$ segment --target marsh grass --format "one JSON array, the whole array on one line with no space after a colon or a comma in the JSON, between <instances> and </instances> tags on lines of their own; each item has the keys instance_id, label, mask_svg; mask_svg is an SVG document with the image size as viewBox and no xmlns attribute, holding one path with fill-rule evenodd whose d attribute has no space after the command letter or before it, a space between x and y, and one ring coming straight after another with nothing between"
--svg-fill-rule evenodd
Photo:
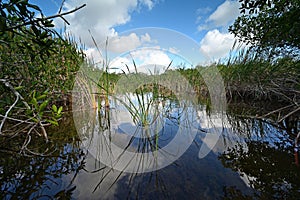
<instances>
[{"instance_id":1,"label":"marsh grass","mask_svg":"<svg viewBox=\"0 0 300 200\"><path fill-rule=\"evenodd\" d=\"M229 57L228 61L226 65L219 65L219 68L225 80L230 99L232 97L232 93L236 93L238 97L251 97L256 100L273 100L293 102L293 97L297 97L299 93L300 79L299 75L300 73L300 62L291 58L279 58L275 60L269 60L249 50L241 50L239 54L235 56Z\"/></svg>"},{"instance_id":2,"label":"marsh grass","mask_svg":"<svg viewBox=\"0 0 300 200\"><path fill-rule=\"evenodd\" d=\"M253 51L245 49L240 49L221 62L213 64L212 67L217 67L223 77L226 88L226 94L228 102L248 102L251 107L258 102L269 102L276 105L273 110L266 111L262 115L267 116L271 113L278 113L278 120L281 121L285 118L291 115L295 116L300 110L299 106L300 100L300 62L292 58L282 57L284 58L270 59L265 57ZM146 126L150 106L147 104L152 104L157 100L165 98L171 98L176 99L175 92L185 91L187 87L181 83L166 83L170 85L176 84L176 91L171 91L166 87L159 85L159 80L165 80L164 84L169 80L174 80L174 76L178 76L178 72L185 77L193 88L190 92L196 94L200 103L205 103L209 109L211 103L208 88L202 76L203 74L208 73L211 66L204 67L198 66L193 69L182 69L170 70L171 63L163 74L148 74L138 73L137 66L133 59L132 63L134 67L133 71L129 71L129 66L126 66L127 71L117 74L113 73L109 73L109 65L108 61L102 62L107 64L103 65L101 80L97 81L98 87L102 90L101 94L106 97L106 101L117 93L122 94L130 93L135 95L137 99L137 105L132 102L128 104L127 108L133 116L135 122L139 121ZM149 99L146 93L151 93L153 99ZM130 102L131 98L129 95L126 99ZM141 84L143 81L152 84Z\"/></svg>"},{"instance_id":3,"label":"marsh grass","mask_svg":"<svg viewBox=\"0 0 300 200\"><path fill-rule=\"evenodd\" d=\"M257 114L261 117L268 117L273 116L274 121L280 122L291 116L297 117L300 110L300 61L293 58L284 57L271 60L264 57L249 50L241 50L237 55L229 58L227 64L223 64L218 66L226 84L227 97L229 101L235 104L239 102L247 104L255 109Z\"/></svg>"}]
</instances>

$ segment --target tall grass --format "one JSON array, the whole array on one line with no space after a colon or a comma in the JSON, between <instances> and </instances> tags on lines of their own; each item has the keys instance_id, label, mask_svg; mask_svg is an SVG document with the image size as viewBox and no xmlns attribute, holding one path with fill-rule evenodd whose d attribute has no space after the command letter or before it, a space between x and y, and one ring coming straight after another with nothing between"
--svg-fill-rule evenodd
<instances>
[{"instance_id":1,"label":"tall grass","mask_svg":"<svg viewBox=\"0 0 300 200\"><path fill-rule=\"evenodd\" d=\"M261 115L265 117L275 114L277 119L274 120L280 122L282 121L290 116L298 116L300 109L300 61L296 59L287 57L272 59L272 60L258 54L250 50L241 50L239 54L229 57L227 64L219 64L218 66L226 84L227 96L228 100L236 103L241 102L247 102L250 106L257 107L257 111L262 112Z\"/></svg>"},{"instance_id":2,"label":"tall grass","mask_svg":"<svg viewBox=\"0 0 300 200\"><path fill-rule=\"evenodd\" d=\"M300 62L291 58L278 58L275 60L269 60L248 50L243 50L237 55L229 58L227 64L218 66L224 78L227 88L228 94L230 99L237 98L245 99L250 98L253 100L274 100L295 103L299 102L300 70Z\"/></svg>"}]
</instances>

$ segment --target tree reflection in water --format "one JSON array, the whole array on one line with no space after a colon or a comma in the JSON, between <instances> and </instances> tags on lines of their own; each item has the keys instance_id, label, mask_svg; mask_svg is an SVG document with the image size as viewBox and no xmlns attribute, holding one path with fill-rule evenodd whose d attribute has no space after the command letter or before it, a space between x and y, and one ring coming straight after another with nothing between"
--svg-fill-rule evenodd
<instances>
[{"instance_id":1,"label":"tree reflection in water","mask_svg":"<svg viewBox=\"0 0 300 200\"><path fill-rule=\"evenodd\" d=\"M49 134L49 142L45 143L44 139L38 136L32 138L32 142L27 146L28 150L20 152L24 139L22 136L18 137L0 137L0 199L70 199L73 194L76 187L72 182L76 176L84 167L85 163L86 151L80 147L80 142L74 126L73 119L66 114L61 123L60 121L61 127L52 127L47 130ZM66 178L68 177L73 177L70 179Z\"/></svg>"},{"instance_id":2,"label":"tree reflection in water","mask_svg":"<svg viewBox=\"0 0 300 200\"><path fill-rule=\"evenodd\" d=\"M279 124L270 123L269 120L242 118L232 120L235 122L235 130L247 135L246 144L247 148L240 144L228 149L226 152L219 156L219 158L225 167L230 168L236 171L247 179L249 186L257 191L256 197L260 199L299 199L300 195L300 170L295 161L293 143L295 136L295 130L299 129L299 124L286 121ZM234 188L226 188L226 195L231 198L247 198ZM294 126L289 126L289 124Z\"/></svg>"},{"instance_id":3,"label":"tree reflection in water","mask_svg":"<svg viewBox=\"0 0 300 200\"><path fill-rule=\"evenodd\" d=\"M73 124L63 124L58 131L49 131L52 142L45 145L44 141L36 140L29 148L38 152L50 152L44 156L28 155L19 155L14 147L18 142L14 139L1 141L0 156L0 182L1 188L0 199L36 199L40 198L49 199L175 199L270 199L295 199L299 198L300 180L299 168L294 163L293 141L299 128L291 128L286 121L281 124L273 124L268 121L251 118L241 118L234 115L228 115L229 125L219 127L223 134L221 138L212 150L206 157L199 159L198 154L203 142L205 127L199 127L194 141L183 155L171 165L156 171L145 173L128 173L108 167L95 158L92 154L87 152L89 137L95 137L99 134L110 133L110 130L118 130L111 121L113 109L104 108L94 112L83 112L78 124L82 134L80 143L75 136L77 133ZM147 152L156 148L160 148L168 144L178 129L178 121L186 121L185 125L195 124L186 122L194 120L190 117L191 110L186 109L188 115L184 113L181 105L165 103L166 114L163 118L165 128L161 130L157 141L154 133L151 138L135 138L131 140L132 135L119 132L115 135L111 133L108 141L100 140L98 150L109 149L109 142L113 142L121 147L132 145L126 149L133 151L135 150ZM198 127L192 125L191 131ZM119 122L126 122L119 118ZM202 106L201 112L206 109Z\"/></svg>"},{"instance_id":4,"label":"tree reflection in water","mask_svg":"<svg viewBox=\"0 0 300 200\"><path fill-rule=\"evenodd\" d=\"M70 198L76 186L63 182L64 177L72 173L76 173L82 169L84 164L84 152L78 145L70 143L55 141L55 145L51 144L47 145L43 144L44 140L39 143L35 142L37 146L33 146L33 141L30 149L36 148L35 149L39 148L39 145L43 145L45 149L49 148L49 152L54 151L48 155L22 155L7 149L13 145L15 145L15 142L11 142L1 143L0 160L0 186L1 190L0 195L0 199L36 199L43 198L48 199L55 198L59 199L60 198L66 199ZM40 139L38 137L35 141Z\"/></svg>"}]
</instances>

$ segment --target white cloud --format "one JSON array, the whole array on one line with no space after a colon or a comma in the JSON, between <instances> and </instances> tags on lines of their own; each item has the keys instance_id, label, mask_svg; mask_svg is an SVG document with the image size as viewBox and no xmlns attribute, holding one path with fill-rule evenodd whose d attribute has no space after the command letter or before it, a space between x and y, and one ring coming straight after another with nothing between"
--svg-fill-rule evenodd
<instances>
[{"instance_id":1,"label":"white cloud","mask_svg":"<svg viewBox=\"0 0 300 200\"><path fill-rule=\"evenodd\" d=\"M196 14L199 15L201 15L209 13L211 10L211 8L209 7L205 7L203 8L199 8L196 10Z\"/></svg>"},{"instance_id":2,"label":"white cloud","mask_svg":"<svg viewBox=\"0 0 300 200\"><path fill-rule=\"evenodd\" d=\"M239 11L240 3L237 1L226 0L226 1L217 8L215 12L214 12L209 16L207 21L209 22L213 22L214 24L215 25L219 27L220 26L224 26L229 25L227 24L233 21L233 20L237 18L237 17L240 13Z\"/></svg>"},{"instance_id":3,"label":"white cloud","mask_svg":"<svg viewBox=\"0 0 300 200\"><path fill-rule=\"evenodd\" d=\"M115 29L116 26L123 25L129 22L131 18L131 13L139 9L139 6L145 6L149 9L152 9L156 2L155 0L66 0L63 8L63 12L71 10L85 3L86 5L85 7L78 11L70 14L65 17L70 24L70 26L67 26L67 31L71 31L75 36L80 38L83 43L88 47L95 47L90 34L89 29L98 44L105 41L107 37L113 37L118 35ZM63 26L62 20L57 19L55 23L62 28Z\"/></svg>"},{"instance_id":4,"label":"white cloud","mask_svg":"<svg viewBox=\"0 0 300 200\"><path fill-rule=\"evenodd\" d=\"M154 73L162 73L164 69L162 68L166 68L171 62L171 59L168 54L164 51L160 50L160 49L161 48L157 47L153 49L142 49L135 51L131 52L125 56L123 57L118 57L111 62L110 68L114 68L113 71L120 72L122 69L124 72L128 72L128 70L125 65L127 65L129 69L129 72L134 72L135 70L132 60L134 60L136 64L138 72L149 73L149 72ZM115 70L118 69L120 70Z\"/></svg>"},{"instance_id":5,"label":"white cloud","mask_svg":"<svg viewBox=\"0 0 300 200\"><path fill-rule=\"evenodd\" d=\"M127 73L128 71L126 67L126 65L130 68L132 69L133 67L132 60L126 57L119 57L115 58L110 64L109 67L110 71L120 73L118 72L122 72L122 70Z\"/></svg>"},{"instance_id":6,"label":"white cloud","mask_svg":"<svg viewBox=\"0 0 300 200\"><path fill-rule=\"evenodd\" d=\"M167 66L170 64L171 60L167 54L163 51L159 49L142 49L141 51L137 51L133 52L132 53L133 58L141 61L141 66L144 65L158 65Z\"/></svg>"},{"instance_id":7,"label":"white cloud","mask_svg":"<svg viewBox=\"0 0 300 200\"><path fill-rule=\"evenodd\" d=\"M199 32L205 30L209 30L210 28L210 26L206 24L204 25L199 25L197 29Z\"/></svg>"},{"instance_id":8,"label":"white cloud","mask_svg":"<svg viewBox=\"0 0 300 200\"><path fill-rule=\"evenodd\" d=\"M129 35L125 36L118 36L113 38L109 40L108 45L108 50L118 53L122 53L128 51L133 50L143 44L148 43L155 42L154 40L153 42L149 34L147 33L143 35L139 36L135 33L130 33Z\"/></svg>"},{"instance_id":9,"label":"white cloud","mask_svg":"<svg viewBox=\"0 0 300 200\"><path fill-rule=\"evenodd\" d=\"M149 10L151 10L157 2L154 0L155 1L151 0L140 0L141 4L142 4L148 7Z\"/></svg>"},{"instance_id":10,"label":"white cloud","mask_svg":"<svg viewBox=\"0 0 300 200\"><path fill-rule=\"evenodd\" d=\"M230 51L234 43L235 39L233 34L227 33L221 33L219 30L216 29L209 31L201 41L200 44L200 52L210 59L213 58L217 60L227 55Z\"/></svg>"},{"instance_id":11,"label":"white cloud","mask_svg":"<svg viewBox=\"0 0 300 200\"><path fill-rule=\"evenodd\" d=\"M144 42L152 42L150 35L147 33L146 34L141 36L141 41Z\"/></svg>"},{"instance_id":12,"label":"white cloud","mask_svg":"<svg viewBox=\"0 0 300 200\"><path fill-rule=\"evenodd\" d=\"M212 28L220 27L224 27L227 28L227 26L231 23L240 15L240 11L239 10L240 4L238 1L226 0L224 3L217 7L217 8L207 19L204 24L200 24L198 27L198 31L208 30ZM199 16L197 19L197 22L199 22Z\"/></svg>"},{"instance_id":13,"label":"white cloud","mask_svg":"<svg viewBox=\"0 0 300 200\"><path fill-rule=\"evenodd\" d=\"M201 23L199 22L203 19L203 15L204 15L208 14L211 10L211 9L210 7L206 7L204 8L198 8L196 11L197 18L196 19L196 24Z\"/></svg>"},{"instance_id":14,"label":"white cloud","mask_svg":"<svg viewBox=\"0 0 300 200\"><path fill-rule=\"evenodd\" d=\"M87 57L88 58L95 63L99 63L103 61L103 58L100 52L97 52L99 51L95 48L89 48L84 51L84 52Z\"/></svg>"},{"instance_id":15,"label":"white cloud","mask_svg":"<svg viewBox=\"0 0 300 200\"><path fill-rule=\"evenodd\" d=\"M126 51L133 49L141 45L141 41L139 37L134 33L129 34L131 35L125 36L124 36L113 38L109 41L108 45L108 49L111 51L120 53Z\"/></svg>"}]
</instances>

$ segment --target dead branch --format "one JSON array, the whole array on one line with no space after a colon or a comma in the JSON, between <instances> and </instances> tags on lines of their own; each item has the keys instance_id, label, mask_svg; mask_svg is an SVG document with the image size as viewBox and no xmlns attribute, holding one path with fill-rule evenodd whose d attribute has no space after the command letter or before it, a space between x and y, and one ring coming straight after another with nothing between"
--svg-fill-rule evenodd
<instances>
[{"instance_id":1,"label":"dead branch","mask_svg":"<svg viewBox=\"0 0 300 200\"><path fill-rule=\"evenodd\" d=\"M6 29L6 31L11 31L15 29L16 29L32 24L42 22L42 21L51 19L58 18L58 17L62 19L69 25L71 25L67 21L63 16L70 14L77 11L78 10L86 6L86 4L84 4L72 10L64 13L59 13L48 17L42 18L37 18L33 20L25 22L24 23L13 26Z\"/></svg>"},{"instance_id":2,"label":"dead branch","mask_svg":"<svg viewBox=\"0 0 300 200\"><path fill-rule=\"evenodd\" d=\"M39 125L41 129L41 131L47 143L48 141L48 139L46 131L44 127L44 126L40 120L37 122L33 122L22 120L17 119L9 117L8 116L8 115L10 112L15 106L19 100L20 98L27 109L30 109L30 107L18 91L16 91L14 87L5 79L0 79L0 82L3 82L5 86L9 88L14 94L16 96L16 100L14 102L9 108L6 112L4 116L0 114L0 118L1 116L3 118L0 125L0 135L4 135L2 133L2 129L6 120L8 119L13 121L30 124L34 125L30 128L30 129L27 134L30 134L32 131L36 126L37 125ZM34 115L35 117L35 112Z\"/></svg>"},{"instance_id":3,"label":"dead branch","mask_svg":"<svg viewBox=\"0 0 300 200\"><path fill-rule=\"evenodd\" d=\"M8 115L13 108L14 108L16 104L19 100L19 96L17 96L15 101L9 108L6 112L1 122L0 127L0 135L2 135L2 128L4 124L6 119L7 119Z\"/></svg>"},{"instance_id":4,"label":"dead branch","mask_svg":"<svg viewBox=\"0 0 300 200\"><path fill-rule=\"evenodd\" d=\"M10 84L8 80L4 79L0 79L0 82L3 82L5 86L9 88L14 94L15 96L20 98L25 106L26 106L27 109L30 109L30 106L28 104L20 94L18 91L16 91L14 87Z\"/></svg>"},{"instance_id":5,"label":"dead branch","mask_svg":"<svg viewBox=\"0 0 300 200\"><path fill-rule=\"evenodd\" d=\"M290 112L284 116L279 120L277 121L280 122L282 121L291 115L297 112L298 111L300 111L300 107L298 107L298 108Z\"/></svg>"}]
</instances>

